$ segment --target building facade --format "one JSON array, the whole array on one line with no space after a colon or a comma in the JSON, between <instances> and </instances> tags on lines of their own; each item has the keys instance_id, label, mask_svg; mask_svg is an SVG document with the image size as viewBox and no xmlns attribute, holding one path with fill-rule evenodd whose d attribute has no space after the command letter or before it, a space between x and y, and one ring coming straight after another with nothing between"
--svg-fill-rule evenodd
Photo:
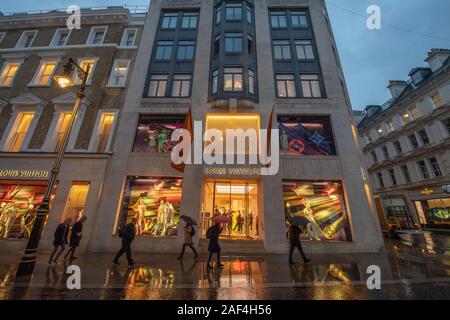
<instances>
[{"instance_id":1,"label":"building facade","mask_svg":"<svg viewBox=\"0 0 450 320\"><path fill-rule=\"evenodd\" d=\"M58 147L66 130L76 98L75 93L80 80L74 76L75 88L61 90L53 80L53 76L62 73L64 64L71 57L83 68L91 67L86 89L86 98L83 100L72 131L53 197L51 210L42 239L42 248L49 248L52 243L53 231L60 222L79 213L87 215L90 221L86 226L82 250L86 250L94 224L106 168L111 153L120 111L124 103L126 89L145 20L146 10L141 14L136 14L125 8L116 7L110 8L81 10L81 28L70 30L66 24L68 16L66 10L45 12L6 14L0 15L0 220L0 250L18 250L24 248L32 226L37 209L43 197Z\"/></svg>"},{"instance_id":2,"label":"building facade","mask_svg":"<svg viewBox=\"0 0 450 320\"><path fill-rule=\"evenodd\" d=\"M410 229L421 227L435 229L449 229L450 225L450 80L449 72L450 62L450 49L431 49L426 60L428 67L415 68L410 72L408 81L390 81L389 88L393 97L382 106L366 106L365 114L358 126L368 171L382 228L387 231L391 227Z\"/></svg>"},{"instance_id":3,"label":"building facade","mask_svg":"<svg viewBox=\"0 0 450 320\"><path fill-rule=\"evenodd\" d=\"M227 215L233 223L224 226L222 244L224 253L264 252L286 253L286 219L290 216L306 216L309 222L302 236L307 252L377 252L383 245L380 229L368 184L364 179L357 133L334 40L323 0L283 1L153 0L151 4L119 123L112 157L109 161L90 244L91 251L111 251L118 247L117 227L134 217L138 218L138 236L134 244L134 250L145 252L177 252L183 240L181 215L189 215L198 222L198 244L201 250L206 250L206 231L216 215ZM215 129L222 133L227 129L267 129L272 108L276 107L272 127L280 129L280 169L276 175L260 175L260 168L251 165L203 164L187 165L184 174L171 168L171 154L174 144L170 140L171 132L183 126L190 106L194 120L202 123L203 130ZM195 150L202 145L202 134L194 134ZM251 154L250 145L244 154Z\"/></svg>"}]
</instances>

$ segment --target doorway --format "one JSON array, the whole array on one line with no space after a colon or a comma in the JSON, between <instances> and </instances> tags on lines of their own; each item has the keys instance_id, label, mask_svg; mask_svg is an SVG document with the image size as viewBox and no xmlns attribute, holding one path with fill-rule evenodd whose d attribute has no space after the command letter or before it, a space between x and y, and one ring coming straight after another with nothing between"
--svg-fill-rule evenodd
<instances>
[{"instance_id":1,"label":"doorway","mask_svg":"<svg viewBox=\"0 0 450 320\"><path fill-rule=\"evenodd\" d=\"M65 207L64 213L62 219L63 222L67 218L72 218L72 223L74 223L78 214L84 215L84 208L88 193L89 189L89 183L79 182L74 182L71 187L67 201Z\"/></svg>"},{"instance_id":2,"label":"doorway","mask_svg":"<svg viewBox=\"0 0 450 320\"><path fill-rule=\"evenodd\" d=\"M220 237L225 238L241 240L255 240L259 238L259 221L258 198L258 184L256 181L244 180L206 180L204 187L204 193L202 205L201 224L201 233L204 237L209 227L213 225L213 220L215 216L224 215L228 217L231 222L223 225L223 231Z\"/></svg>"}]
</instances>

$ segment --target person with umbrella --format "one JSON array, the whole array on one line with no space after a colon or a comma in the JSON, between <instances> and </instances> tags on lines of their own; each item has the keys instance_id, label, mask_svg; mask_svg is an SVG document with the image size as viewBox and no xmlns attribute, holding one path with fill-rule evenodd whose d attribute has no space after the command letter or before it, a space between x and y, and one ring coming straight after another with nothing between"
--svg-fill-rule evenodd
<instances>
[{"instance_id":1,"label":"person with umbrella","mask_svg":"<svg viewBox=\"0 0 450 320\"><path fill-rule=\"evenodd\" d=\"M197 224L195 220L188 216L184 215L183 214L180 218L186 222L186 224L184 228L184 242L182 248L182 250L180 256L176 259L181 260L182 260L186 247L188 247L193 251L194 255L194 259L197 259L198 257L196 250L193 245L193 238L195 235L195 231L194 226Z\"/></svg>"},{"instance_id":2,"label":"person with umbrella","mask_svg":"<svg viewBox=\"0 0 450 320\"><path fill-rule=\"evenodd\" d=\"M211 262L214 252L217 256L217 266L222 267L225 265L221 263L221 256L220 258L221 249L219 243L219 237L222 231L221 223L229 223L228 217L224 216L215 216L214 219L215 224L208 229L206 235L209 240L208 250L209 252L208 264L208 268L212 268Z\"/></svg>"},{"instance_id":3,"label":"person with umbrella","mask_svg":"<svg viewBox=\"0 0 450 320\"><path fill-rule=\"evenodd\" d=\"M299 225L303 225L310 221L303 217L295 217L291 219L289 227L288 236L289 241L290 245L289 254L289 264L292 265L294 264L293 259L293 254L296 247L298 251L302 257L304 261L304 263L307 263L311 261L311 260L306 257L304 252L300 241L300 237L301 231Z\"/></svg>"}]
</instances>

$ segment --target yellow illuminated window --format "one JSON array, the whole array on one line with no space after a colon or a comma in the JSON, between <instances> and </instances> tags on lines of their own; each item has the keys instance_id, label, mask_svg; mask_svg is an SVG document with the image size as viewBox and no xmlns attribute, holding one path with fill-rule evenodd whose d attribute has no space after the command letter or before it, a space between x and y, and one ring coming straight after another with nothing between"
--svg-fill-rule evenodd
<instances>
[{"instance_id":1,"label":"yellow illuminated window","mask_svg":"<svg viewBox=\"0 0 450 320\"><path fill-rule=\"evenodd\" d=\"M35 79L34 84L41 85L47 85L50 83L54 70L55 70L56 62L43 62L40 67L37 74Z\"/></svg>"},{"instance_id":2,"label":"yellow illuminated window","mask_svg":"<svg viewBox=\"0 0 450 320\"><path fill-rule=\"evenodd\" d=\"M433 96L432 99L436 108L438 108L442 106L444 105L442 104L444 104L442 99L440 95L438 94L437 94Z\"/></svg>"},{"instance_id":3,"label":"yellow illuminated window","mask_svg":"<svg viewBox=\"0 0 450 320\"><path fill-rule=\"evenodd\" d=\"M4 86L8 86L11 85L14 78L19 68L20 64L18 63L7 63L3 69L3 70L0 76L0 85Z\"/></svg>"},{"instance_id":4,"label":"yellow illuminated window","mask_svg":"<svg viewBox=\"0 0 450 320\"><path fill-rule=\"evenodd\" d=\"M58 151L63 141L64 136L66 133L68 129L69 123L71 118L71 114L69 113L62 113L61 116L61 122L57 138L57 143L55 149L55 151Z\"/></svg>"},{"instance_id":5,"label":"yellow illuminated window","mask_svg":"<svg viewBox=\"0 0 450 320\"><path fill-rule=\"evenodd\" d=\"M245 154L254 154L258 152L259 138L260 120L259 115L241 115L219 114L211 114L207 115L206 126L206 130L211 129L215 129L220 131L221 135L220 139L223 143L223 150L224 154L232 154L231 150L226 150L227 142L227 130L233 130L234 136L234 150L237 150L238 139L244 139L241 141L245 141ZM256 136L256 141L251 141L250 138L252 135ZM243 130L244 134L239 134L237 130ZM205 145L208 146L211 142L206 142Z\"/></svg>"},{"instance_id":6,"label":"yellow illuminated window","mask_svg":"<svg viewBox=\"0 0 450 320\"><path fill-rule=\"evenodd\" d=\"M87 59L85 60L81 60L79 64L81 68L85 71L87 70L88 66L90 67L89 70L87 81L89 84L92 79L92 72L95 65L95 60L91 59ZM75 72L75 81L74 79L75 84L80 84L81 82L81 80Z\"/></svg>"},{"instance_id":7,"label":"yellow illuminated window","mask_svg":"<svg viewBox=\"0 0 450 320\"><path fill-rule=\"evenodd\" d=\"M99 142L97 148L97 153L103 153L106 151L108 143L110 139L111 134L114 121L115 115L114 113L104 113L101 120L99 134Z\"/></svg>"},{"instance_id":8,"label":"yellow illuminated window","mask_svg":"<svg viewBox=\"0 0 450 320\"><path fill-rule=\"evenodd\" d=\"M32 120L34 116L34 113L26 113L22 112L18 114L17 119L16 121L17 125L12 137L12 142L11 146L9 150L11 152L19 152L21 148L29 128Z\"/></svg>"}]
</instances>

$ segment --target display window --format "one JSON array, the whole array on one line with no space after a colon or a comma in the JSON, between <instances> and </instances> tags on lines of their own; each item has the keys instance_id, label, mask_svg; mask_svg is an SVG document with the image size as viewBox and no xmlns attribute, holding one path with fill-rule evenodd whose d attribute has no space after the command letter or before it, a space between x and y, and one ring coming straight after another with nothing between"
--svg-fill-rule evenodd
<instances>
[{"instance_id":1,"label":"display window","mask_svg":"<svg viewBox=\"0 0 450 320\"><path fill-rule=\"evenodd\" d=\"M283 188L286 223L292 218L297 217L304 217L304 223L300 226L302 231L301 239L318 241L351 241L351 236L342 185L340 181L305 181L283 180Z\"/></svg>"},{"instance_id":2,"label":"display window","mask_svg":"<svg viewBox=\"0 0 450 320\"><path fill-rule=\"evenodd\" d=\"M122 214L117 227L119 227L130 222L133 217L138 218L137 229L137 236L162 237L177 236L178 230L182 189L182 178L172 177L128 177L126 183L123 200Z\"/></svg>"},{"instance_id":3,"label":"display window","mask_svg":"<svg viewBox=\"0 0 450 320\"><path fill-rule=\"evenodd\" d=\"M399 229L414 229L415 225L414 221L409 211L403 198L383 198L382 202L384 206L387 220L391 228L395 226L395 227Z\"/></svg>"},{"instance_id":4,"label":"display window","mask_svg":"<svg viewBox=\"0 0 450 320\"><path fill-rule=\"evenodd\" d=\"M172 142L171 137L174 130L184 128L184 116L166 116L140 115L139 121L136 134L133 148L133 152L141 153L160 154L169 154L177 142Z\"/></svg>"},{"instance_id":5,"label":"display window","mask_svg":"<svg viewBox=\"0 0 450 320\"><path fill-rule=\"evenodd\" d=\"M28 239L36 216L36 211L43 199L46 189L45 183L33 185L0 184L0 238L13 240L16 239Z\"/></svg>"},{"instance_id":6,"label":"display window","mask_svg":"<svg viewBox=\"0 0 450 320\"><path fill-rule=\"evenodd\" d=\"M207 180L204 186L204 193L202 207L201 233L204 237L208 228L214 224L214 217L221 215L228 217L230 222L222 225L223 231L220 237L225 238L248 240L258 239L259 235L259 221L258 198L258 185L256 182L241 180Z\"/></svg>"},{"instance_id":7,"label":"display window","mask_svg":"<svg viewBox=\"0 0 450 320\"><path fill-rule=\"evenodd\" d=\"M280 116L278 119L278 127L280 134L280 154L285 155L322 155L327 156L332 155L336 155L336 150L330 121L329 117L323 116Z\"/></svg>"},{"instance_id":8,"label":"display window","mask_svg":"<svg viewBox=\"0 0 450 320\"><path fill-rule=\"evenodd\" d=\"M425 217L427 224L431 224L442 225L450 226L450 198L442 198L440 199L434 199L423 201L416 201L415 203L417 211L422 213Z\"/></svg>"}]
</instances>

